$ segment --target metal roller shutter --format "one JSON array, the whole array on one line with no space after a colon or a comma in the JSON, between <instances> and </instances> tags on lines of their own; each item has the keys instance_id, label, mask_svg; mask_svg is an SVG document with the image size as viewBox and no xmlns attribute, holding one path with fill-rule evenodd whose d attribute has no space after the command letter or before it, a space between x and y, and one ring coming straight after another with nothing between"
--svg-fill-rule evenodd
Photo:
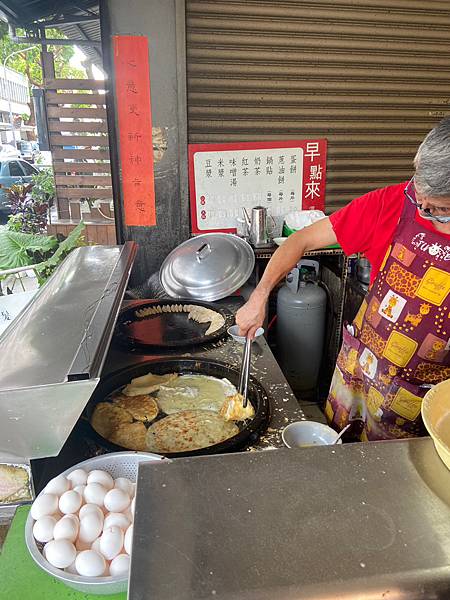
<instances>
[{"instance_id":1,"label":"metal roller shutter","mask_svg":"<svg viewBox=\"0 0 450 600\"><path fill-rule=\"evenodd\" d=\"M369 190L410 178L413 169L412 160L417 146L427 131L441 118L450 113L450 5L449 1L383 0L345 0L283 1L186 0L189 142L217 142L326 137L329 143L326 198L327 212L331 212Z\"/></svg>"}]
</instances>

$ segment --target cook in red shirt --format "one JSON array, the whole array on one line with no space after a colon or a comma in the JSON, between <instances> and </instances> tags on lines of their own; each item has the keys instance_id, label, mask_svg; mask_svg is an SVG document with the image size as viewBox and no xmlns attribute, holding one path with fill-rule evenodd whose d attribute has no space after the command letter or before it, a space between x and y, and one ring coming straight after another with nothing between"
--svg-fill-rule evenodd
<instances>
[{"instance_id":1,"label":"cook in red shirt","mask_svg":"<svg viewBox=\"0 0 450 600\"><path fill-rule=\"evenodd\" d=\"M363 253L371 263L371 288L350 331L344 329L344 341L337 363L326 407L327 420L337 429L357 421L364 424L358 434L363 441L420 435L423 431L420 416L421 399L430 385L450 377L450 332L444 331L444 318L450 318L450 308L447 303L450 286L450 117L442 120L426 137L420 146L414 159L415 173L411 180L365 194L334 214L292 235L275 252L255 290L235 317L242 335L252 336L264 321L268 297L273 288L298 262L305 252L339 243L346 254Z\"/></svg>"}]
</instances>

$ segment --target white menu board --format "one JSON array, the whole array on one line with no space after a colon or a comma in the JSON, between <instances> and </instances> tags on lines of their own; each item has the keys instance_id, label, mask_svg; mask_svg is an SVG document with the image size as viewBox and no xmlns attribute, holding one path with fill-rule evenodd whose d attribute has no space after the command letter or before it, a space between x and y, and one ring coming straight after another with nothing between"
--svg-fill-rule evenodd
<instances>
[{"instance_id":1,"label":"white menu board","mask_svg":"<svg viewBox=\"0 0 450 600\"><path fill-rule=\"evenodd\" d=\"M251 212L252 207L260 205L268 208L268 213L275 219L277 232L280 235L284 216L291 211L301 209L302 176L303 170L303 148L276 148L272 149L239 150L203 152L194 154L194 167L197 203L196 208L197 226L199 231L236 228L238 218L243 216L242 206Z\"/></svg>"}]
</instances>

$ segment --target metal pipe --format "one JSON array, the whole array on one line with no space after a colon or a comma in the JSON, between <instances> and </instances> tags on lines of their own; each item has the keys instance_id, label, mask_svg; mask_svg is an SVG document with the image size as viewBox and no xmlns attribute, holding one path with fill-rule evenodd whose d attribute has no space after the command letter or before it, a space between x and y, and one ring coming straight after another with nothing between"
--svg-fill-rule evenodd
<instances>
[{"instance_id":1,"label":"metal pipe","mask_svg":"<svg viewBox=\"0 0 450 600\"><path fill-rule=\"evenodd\" d=\"M96 48L101 48L101 42L99 41L84 40L62 39L49 39L31 38L14 36L10 38L16 43L32 43L38 45L67 45L88 46Z\"/></svg>"}]
</instances>

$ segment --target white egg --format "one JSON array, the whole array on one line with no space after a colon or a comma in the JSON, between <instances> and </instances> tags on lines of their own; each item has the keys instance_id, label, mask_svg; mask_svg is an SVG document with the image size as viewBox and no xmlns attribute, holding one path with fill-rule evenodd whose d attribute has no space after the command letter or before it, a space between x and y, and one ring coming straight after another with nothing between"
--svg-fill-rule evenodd
<instances>
[{"instance_id":1,"label":"white egg","mask_svg":"<svg viewBox=\"0 0 450 600\"><path fill-rule=\"evenodd\" d=\"M70 565L63 570L68 573L78 575L78 570L77 572L75 564L76 558L75 561Z\"/></svg>"},{"instance_id":2,"label":"white egg","mask_svg":"<svg viewBox=\"0 0 450 600\"><path fill-rule=\"evenodd\" d=\"M79 519L75 515L71 514L65 516L57 522L54 529L53 534L54 539L66 539L74 543L77 538L79 530Z\"/></svg>"},{"instance_id":3,"label":"white egg","mask_svg":"<svg viewBox=\"0 0 450 600\"><path fill-rule=\"evenodd\" d=\"M47 561L51 563L55 567L63 569L72 564L76 557L76 550L74 545L70 541L63 539L58 540L53 540L47 543L45 547L46 554L45 554Z\"/></svg>"},{"instance_id":4,"label":"white egg","mask_svg":"<svg viewBox=\"0 0 450 600\"><path fill-rule=\"evenodd\" d=\"M87 481L88 484L94 483L98 483L103 486L107 490L111 490L114 486L114 481L111 475L105 471L101 470L93 470L88 474Z\"/></svg>"},{"instance_id":5,"label":"white egg","mask_svg":"<svg viewBox=\"0 0 450 600\"><path fill-rule=\"evenodd\" d=\"M92 483L88 483L84 491L84 496L86 503L90 503L95 504L101 507L103 506L104 499L107 492L106 488L98 483L94 482Z\"/></svg>"},{"instance_id":6,"label":"white egg","mask_svg":"<svg viewBox=\"0 0 450 600\"><path fill-rule=\"evenodd\" d=\"M98 553L92 550L87 550L79 553L76 558L75 565L77 571L81 576L92 577L102 576L106 567L105 559Z\"/></svg>"},{"instance_id":7,"label":"white egg","mask_svg":"<svg viewBox=\"0 0 450 600\"><path fill-rule=\"evenodd\" d=\"M91 549L101 554L100 547L100 537L95 540L94 541L91 545Z\"/></svg>"},{"instance_id":8,"label":"white egg","mask_svg":"<svg viewBox=\"0 0 450 600\"><path fill-rule=\"evenodd\" d=\"M113 576L124 575L128 575L130 562L130 556L127 554L120 554L114 558L111 563L109 567L110 575Z\"/></svg>"},{"instance_id":9,"label":"white egg","mask_svg":"<svg viewBox=\"0 0 450 600\"><path fill-rule=\"evenodd\" d=\"M98 515L102 522L103 522L104 516L103 512L101 508L95 504L91 504L89 503L82 506L79 512L79 518L81 519L89 513L94 513Z\"/></svg>"},{"instance_id":10,"label":"white egg","mask_svg":"<svg viewBox=\"0 0 450 600\"><path fill-rule=\"evenodd\" d=\"M107 492L104 498L104 505L108 511L115 512L121 512L128 508L130 504L130 499L129 495L122 490L117 488L115 488Z\"/></svg>"},{"instance_id":11,"label":"white egg","mask_svg":"<svg viewBox=\"0 0 450 600\"><path fill-rule=\"evenodd\" d=\"M132 481L127 478L122 477L118 477L114 482L114 487L120 489L126 493L131 497L134 492L134 485Z\"/></svg>"},{"instance_id":12,"label":"white egg","mask_svg":"<svg viewBox=\"0 0 450 600\"><path fill-rule=\"evenodd\" d=\"M31 514L32 518L36 520L43 516L49 515L53 515L58 509L58 497L56 494L44 493L38 496L33 503L31 510Z\"/></svg>"},{"instance_id":13,"label":"white egg","mask_svg":"<svg viewBox=\"0 0 450 600\"><path fill-rule=\"evenodd\" d=\"M90 512L83 517L80 521L80 525L78 539L83 542L87 542L91 543L101 534L103 522L97 514Z\"/></svg>"},{"instance_id":14,"label":"white egg","mask_svg":"<svg viewBox=\"0 0 450 600\"><path fill-rule=\"evenodd\" d=\"M82 504L84 504L84 491L87 485L81 484L74 487L73 490L80 494L80 495L82 498Z\"/></svg>"},{"instance_id":15,"label":"white egg","mask_svg":"<svg viewBox=\"0 0 450 600\"><path fill-rule=\"evenodd\" d=\"M72 514L77 513L81 506L82 502L82 498L79 493L73 490L70 490L64 493L63 493L59 500L59 508L62 513L67 514Z\"/></svg>"},{"instance_id":16,"label":"white egg","mask_svg":"<svg viewBox=\"0 0 450 600\"><path fill-rule=\"evenodd\" d=\"M77 486L86 484L88 475L86 471L84 469L78 468L71 472L67 475L67 479L72 482L72 487L74 488Z\"/></svg>"},{"instance_id":17,"label":"white egg","mask_svg":"<svg viewBox=\"0 0 450 600\"><path fill-rule=\"evenodd\" d=\"M132 546L133 534L133 525L130 525L130 526L125 533L124 540L124 548L127 554L131 555Z\"/></svg>"},{"instance_id":18,"label":"white egg","mask_svg":"<svg viewBox=\"0 0 450 600\"><path fill-rule=\"evenodd\" d=\"M136 499L134 496L131 502L130 509L133 515L134 515L135 511L135 505Z\"/></svg>"},{"instance_id":19,"label":"white egg","mask_svg":"<svg viewBox=\"0 0 450 600\"><path fill-rule=\"evenodd\" d=\"M104 530L110 527L116 526L125 531L129 526L131 522L124 513L119 513L111 512L105 517L103 527Z\"/></svg>"},{"instance_id":20,"label":"white egg","mask_svg":"<svg viewBox=\"0 0 450 600\"><path fill-rule=\"evenodd\" d=\"M46 543L53 539L54 535L54 528L57 523L56 519L52 516L47 515L41 517L34 523L33 530L33 534L35 539L39 542Z\"/></svg>"},{"instance_id":21,"label":"white egg","mask_svg":"<svg viewBox=\"0 0 450 600\"><path fill-rule=\"evenodd\" d=\"M100 539L100 547L101 553L106 559L111 560L120 553L123 547L124 535L122 531L119 527L114 526L104 530L104 531Z\"/></svg>"},{"instance_id":22,"label":"white egg","mask_svg":"<svg viewBox=\"0 0 450 600\"><path fill-rule=\"evenodd\" d=\"M58 496L60 496L71 488L71 482L67 478L62 475L59 475L53 479L46 485L44 489L44 493L55 494Z\"/></svg>"}]
</instances>

